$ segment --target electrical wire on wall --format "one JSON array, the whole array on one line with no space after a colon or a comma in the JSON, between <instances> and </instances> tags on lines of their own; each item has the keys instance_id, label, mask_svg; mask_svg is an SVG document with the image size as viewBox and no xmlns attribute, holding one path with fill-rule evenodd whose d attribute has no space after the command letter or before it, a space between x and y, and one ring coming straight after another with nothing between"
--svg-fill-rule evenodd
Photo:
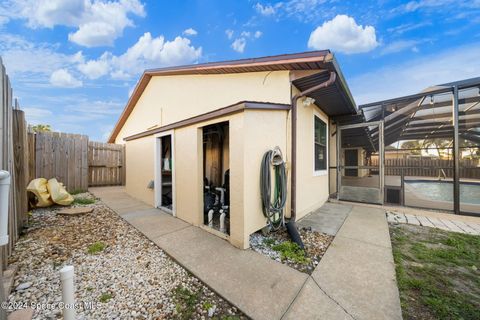
<instances>
[{"instance_id":1,"label":"electrical wire on wall","mask_svg":"<svg viewBox=\"0 0 480 320\"><path fill-rule=\"evenodd\" d=\"M264 155L262 160L261 167L260 183L263 213L271 230L278 230L284 223L284 210L287 199L287 179L285 162L280 148L278 146L271 150L267 151ZM274 174L273 187L273 195L272 192L272 169Z\"/></svg>"}]
</instances>

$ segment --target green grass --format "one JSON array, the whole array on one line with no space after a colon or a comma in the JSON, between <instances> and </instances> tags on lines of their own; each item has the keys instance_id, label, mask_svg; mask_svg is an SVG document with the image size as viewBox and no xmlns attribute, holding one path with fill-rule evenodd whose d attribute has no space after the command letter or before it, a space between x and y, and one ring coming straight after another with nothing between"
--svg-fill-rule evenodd
<instances>
[{"instance_id":1,"label":"green grass","mask_svg":"<svg viewBox=\"0 0 480 320\"><path fill-rule=\"evenodd\" d=\"M87 252L90 254L96 254L101 252L106 248L106 244L102 242L97 242L90 244L87 249Z\"/></svg>"},{"instance_id":2,"label":"green grass","mask_svg":"<svg viewBox=\"0 0 480 320\"><path fill-rule=\"evenodd\" d=\"M100 302L105 303L109 301L109 300L113 298L113 296L109 293L102 293L104 294L100 295L99 300Z\"/></svg>"},{"instance_id":3,"label":"green grass","mask_svg":"<svg viewBox=\"0 0 480 320\"><path fill-rule=\"evenodd\" d=\"M263 244L269 247L273 247L271 246L275 245L275 240L271 238L266 238L263 240Z\"/></svg>"},{"instance_id":4,"label":"green grass","mask_svg":"<svg viewBox=\"0 0 480 320\"><path fill-rule=\"evenodd\" d=\"M68 192L72 195L74 195L86 192L86 190L80 189L76 189L74 190L70 192Z\"/></svg>"},{"instance_id":5,"label":"green grass","mask_svg":"<svg viewBox=\"0 0 480 320\"><path fill-rule=\"evenodd\" d=\"M75 204L86 205L95 203L96 201L95 199L87 198L75 198L73 202L73 204Z\"/></svg>"},{"instance_id":6,"label":"green grass","mask_svg":"<svg viewBox=\"0 0 480 320\"><path fill-rule=\"evenodd\" d=\"M391 234L396 271L401 300L404 319L480 319L480 237L464 234L443 231L431 228L399 225L391 228Z\"/></svg>"},{"instance_id":7,"label":"green grass","mask_svg":"<svg viewBox=\"0 0 480 320\"><path fill-rule=\"evenodd\" d=\"M290 241L286 241L279 244L272 246L272 249L279 252L282 260L289 260L301 264L308 264L311 260L305 256L304 250L299 247L296 243Z\"/></svg>"},{"instance_id":8,"label":"green grass","mask_svg":"<svg viewBox=\"0 0 480 320\"><path fill-rule=\"evenodd\" d=\"M196 292L193 292L187 288L181 286L177 286L174 290L174 298L177 314L177 319L191 319L195 311L195 307L199 300L200 293Z\"/></svg>"},{"instance_id":9,"label":"green grass","mask_svg":"<svg viewBox=\"0 0 480 320\"><path fill-rule=\"evenodd\" d=\"M213 307L212 303L208 302L210 301L205 301L203 304L203 308L206 312L207 311L211 308Z\"/></svg>"}]
</instances>

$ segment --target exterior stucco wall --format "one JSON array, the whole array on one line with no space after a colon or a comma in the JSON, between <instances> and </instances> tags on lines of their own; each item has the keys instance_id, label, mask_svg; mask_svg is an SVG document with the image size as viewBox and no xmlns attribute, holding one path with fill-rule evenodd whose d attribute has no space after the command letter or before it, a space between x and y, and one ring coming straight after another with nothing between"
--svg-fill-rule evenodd
<instances>
[{"instance_id":1,"label":"exterior stucco wall","mask_svg":"<svg viewBox=\"0 0 480 320\"><path fill-rule=\"evenodd\" d=\"M260 169L263 156L265 152L272 149L276 146L280 147L285 160L289 163L290 157L288 153L287 142L288 131L287 122L287 111L257 111L249 110L244 113L244 122L245 126L244 135L244 148L243 152L244 164L244 195L243 199L244 205L244 220L245 226L244 239L244 243L248 244L250 234L266 226L266 220L262 211L260 185ZM287 201L287 206L284 212L290 212L290 201ZM290 185L288 185L288 194L290 194ZM232 150L235 145L231 145ZM236 180L231 180L233 184Z\"/></svg>"},{"instance_id":2,"label":"exterior stucco wall","mask_svg":"<svg viewBox=\"0 0 480 320\"><path fill-rule=\"evenodd\" d=\"M153 136L149 136L140 139L129 141L126 145L126 190L128 194L153 206L154 204L154 194L153 190L147 188L148 183L154 179L154 146L155 140Z\"/></svg>"},{"instance_id":3,"label":"exterior stucco wall","mask_svg":"<svg viewBox=\"0 0 480 320\"><path fill-rule=\"evenodd\" d=\"M203 206L202 127L216 122L229 121L229 161L231 185L230 209L231 215L230 243L241 248L247 248L249 244L249 235L265 226L266 222L261 209L259 180L261 159L266 151L276 146L281 148L287 161L288 193L286 216L290 214L291 127L290 112L284 111L246 110L239 113L181 128L174 129L175 200L177 217L198 226L203 224ZM146 130L155 126L162 126L227 106L245 100L282 103L290 104L291 95L297 93L296 89L291 90L288 71L268 73L264 72L226 75L200 75L153 77L116 139L116 143L124 143L123 138ZM331 137L331 129L328 118L317 106L304 107L301 98L298 103L297 170L297 220L319 207L329 198L329 180L328 170L322 175L315 175L313 166L314 136L314 113L328 124L330 141L328 152L328 159L335 159L335 137ZM147 188L148 182L154 179L154 156L155 138L151 136L126 142L127 193L154 206L154 191Z\"/></svg>"},{"instance_id":4,"label":"exterior stucco wall","mask_svg":"<svg viewBox=\"0 0 480 320\"><path fill-rule=\"evenodd\" d=\"M261 160L264 152L276 146L286 151L286 141L287 131L286 127L287 117L287 111L270 111L248 110L244 112L174 130L175 139L176 201L176 217L198 226L203 225L203 198L202 127L215 123L229 121L229 160L231 188L230 197L230 243L240 248L249 248L249 235L265 226L266 220L263 215L261 206L259 185Z\"/></svg>"},{"instance_id":5,"label":"exterior stucco wall","mask_svg":"<svg viewBox=\"0 0 480 320\"><path fill-rule=\"evenodd\" d=\"M328 170L319 174L314 172L314 115L316 115L329 126L329 117L315 105L303 106L302 98L297 101L297 177L297 220L324 204L328 200L329 192L329 179ZM329 159L331 146L327 146L327 159ZM293 94L298 93L297 89L294 89ZM328 128L326 136L330 135ZM319 100L316 104L322 104ZM327 169L329 164L327 160Z\"/></svg>"},{"instance_id":6,"label":"exterior stucco wall","mask_svg":"<svg viewBox=\"0 0 480 320\"><path fill-rule=\"evenodd\" d=\"M213 75L187 75L165 76L153 76L130 115L117 136L116 143L123 143L123 138L138 133L145 131L150 128L163 126L243 101L250 101L284 103L290 103L290 92L289 71L277 71L273 72L264 72L229 74Z\"/></svg>"}]
</instances>

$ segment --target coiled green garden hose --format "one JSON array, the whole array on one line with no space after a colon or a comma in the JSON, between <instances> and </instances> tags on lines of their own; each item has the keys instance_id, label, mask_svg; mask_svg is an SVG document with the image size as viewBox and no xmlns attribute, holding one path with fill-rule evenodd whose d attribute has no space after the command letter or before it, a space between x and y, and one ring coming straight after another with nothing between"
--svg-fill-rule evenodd
<instances>
[{"instance_id":1,"label":"coiled green garden hose","mask_svg":"<svg viewBox=\"0 0 480 320\"><path fill-rule=\"evenodd\" d=\"M284 223L284 210L287 199L287 179L285 162L281 151L279 147L275 147L274 149L266 152L263 157L261 165L260 186L261 190L262 206L263 213L271 229L276 230L280 228ZM273 168L274 178L273 184L274 188L273 197L272 196L272 179L271 172Z\"/></svg>"}]
</instances>

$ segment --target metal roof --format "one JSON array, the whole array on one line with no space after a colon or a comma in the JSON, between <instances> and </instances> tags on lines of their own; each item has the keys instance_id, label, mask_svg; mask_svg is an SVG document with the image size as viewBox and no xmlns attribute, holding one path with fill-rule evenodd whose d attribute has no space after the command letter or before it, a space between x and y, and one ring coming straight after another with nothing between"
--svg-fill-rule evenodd
<instances>
[{"instance_id":1,"label":"metal roof","mask_svg":"<svg viewBox=\"0 0 480 320\"><path fill-rule=\"evenodd\" d=\"M359 113L354 117L339 117L336 121L342 125L353 123L368 122L384 120L384 136L385 146L398 141L413 140L426 140L439 138L444 139L453 139L452 109L453 101L452 89L454 85L459 88L459 137L474 144L480 144L480 78L472 78L431 87L417 94L371 103L359 106ZM352 142L369 149L370 144L367 138L371 138L374 144L378 142L378 129L373 127L362 136L352 137Z\"/></svg>"},{"instance_id":2,"label":"metal roof","mask_svg":"<svg viewBox=\"0 0 480 320\"><path fill-rule=\"evenodd\" d=\"M325 70L335 72L338 76L334 85L314 93L312 97L316 99L326 111L329 114L343 114L347 113L351 114L357 111L354 101L338 65L332 53L328 50L315 51L264 57L207 63L163 68L146 70L142 75L117 122L109 138L108 142L114 142L118 134L153 76L179 75L190 74L221 74L251 72L272 71L288 70L295 71ZM304 87L321 80L321 77L317 79L309 79L314 82L304 83L298 82L297 84Z\"/></svg>"},{"instance_id":3,"label":"metal roof","mask_svg":"<svg viewBox=\"0 0 480 320\"><path fill-rule=\"evenodd\" d=\"M307 95L312 98L318 103L316 103L327 115L331 116L346 115L344 114L352 115L357 112L356 106L349 90L341 75L339 70L336 70L337 76L333 84L315 91ZM304 91L328 80L330 76L330 72L321 72L292 81L295 87L301 91Z\"/></svg>"}]
</instances>

